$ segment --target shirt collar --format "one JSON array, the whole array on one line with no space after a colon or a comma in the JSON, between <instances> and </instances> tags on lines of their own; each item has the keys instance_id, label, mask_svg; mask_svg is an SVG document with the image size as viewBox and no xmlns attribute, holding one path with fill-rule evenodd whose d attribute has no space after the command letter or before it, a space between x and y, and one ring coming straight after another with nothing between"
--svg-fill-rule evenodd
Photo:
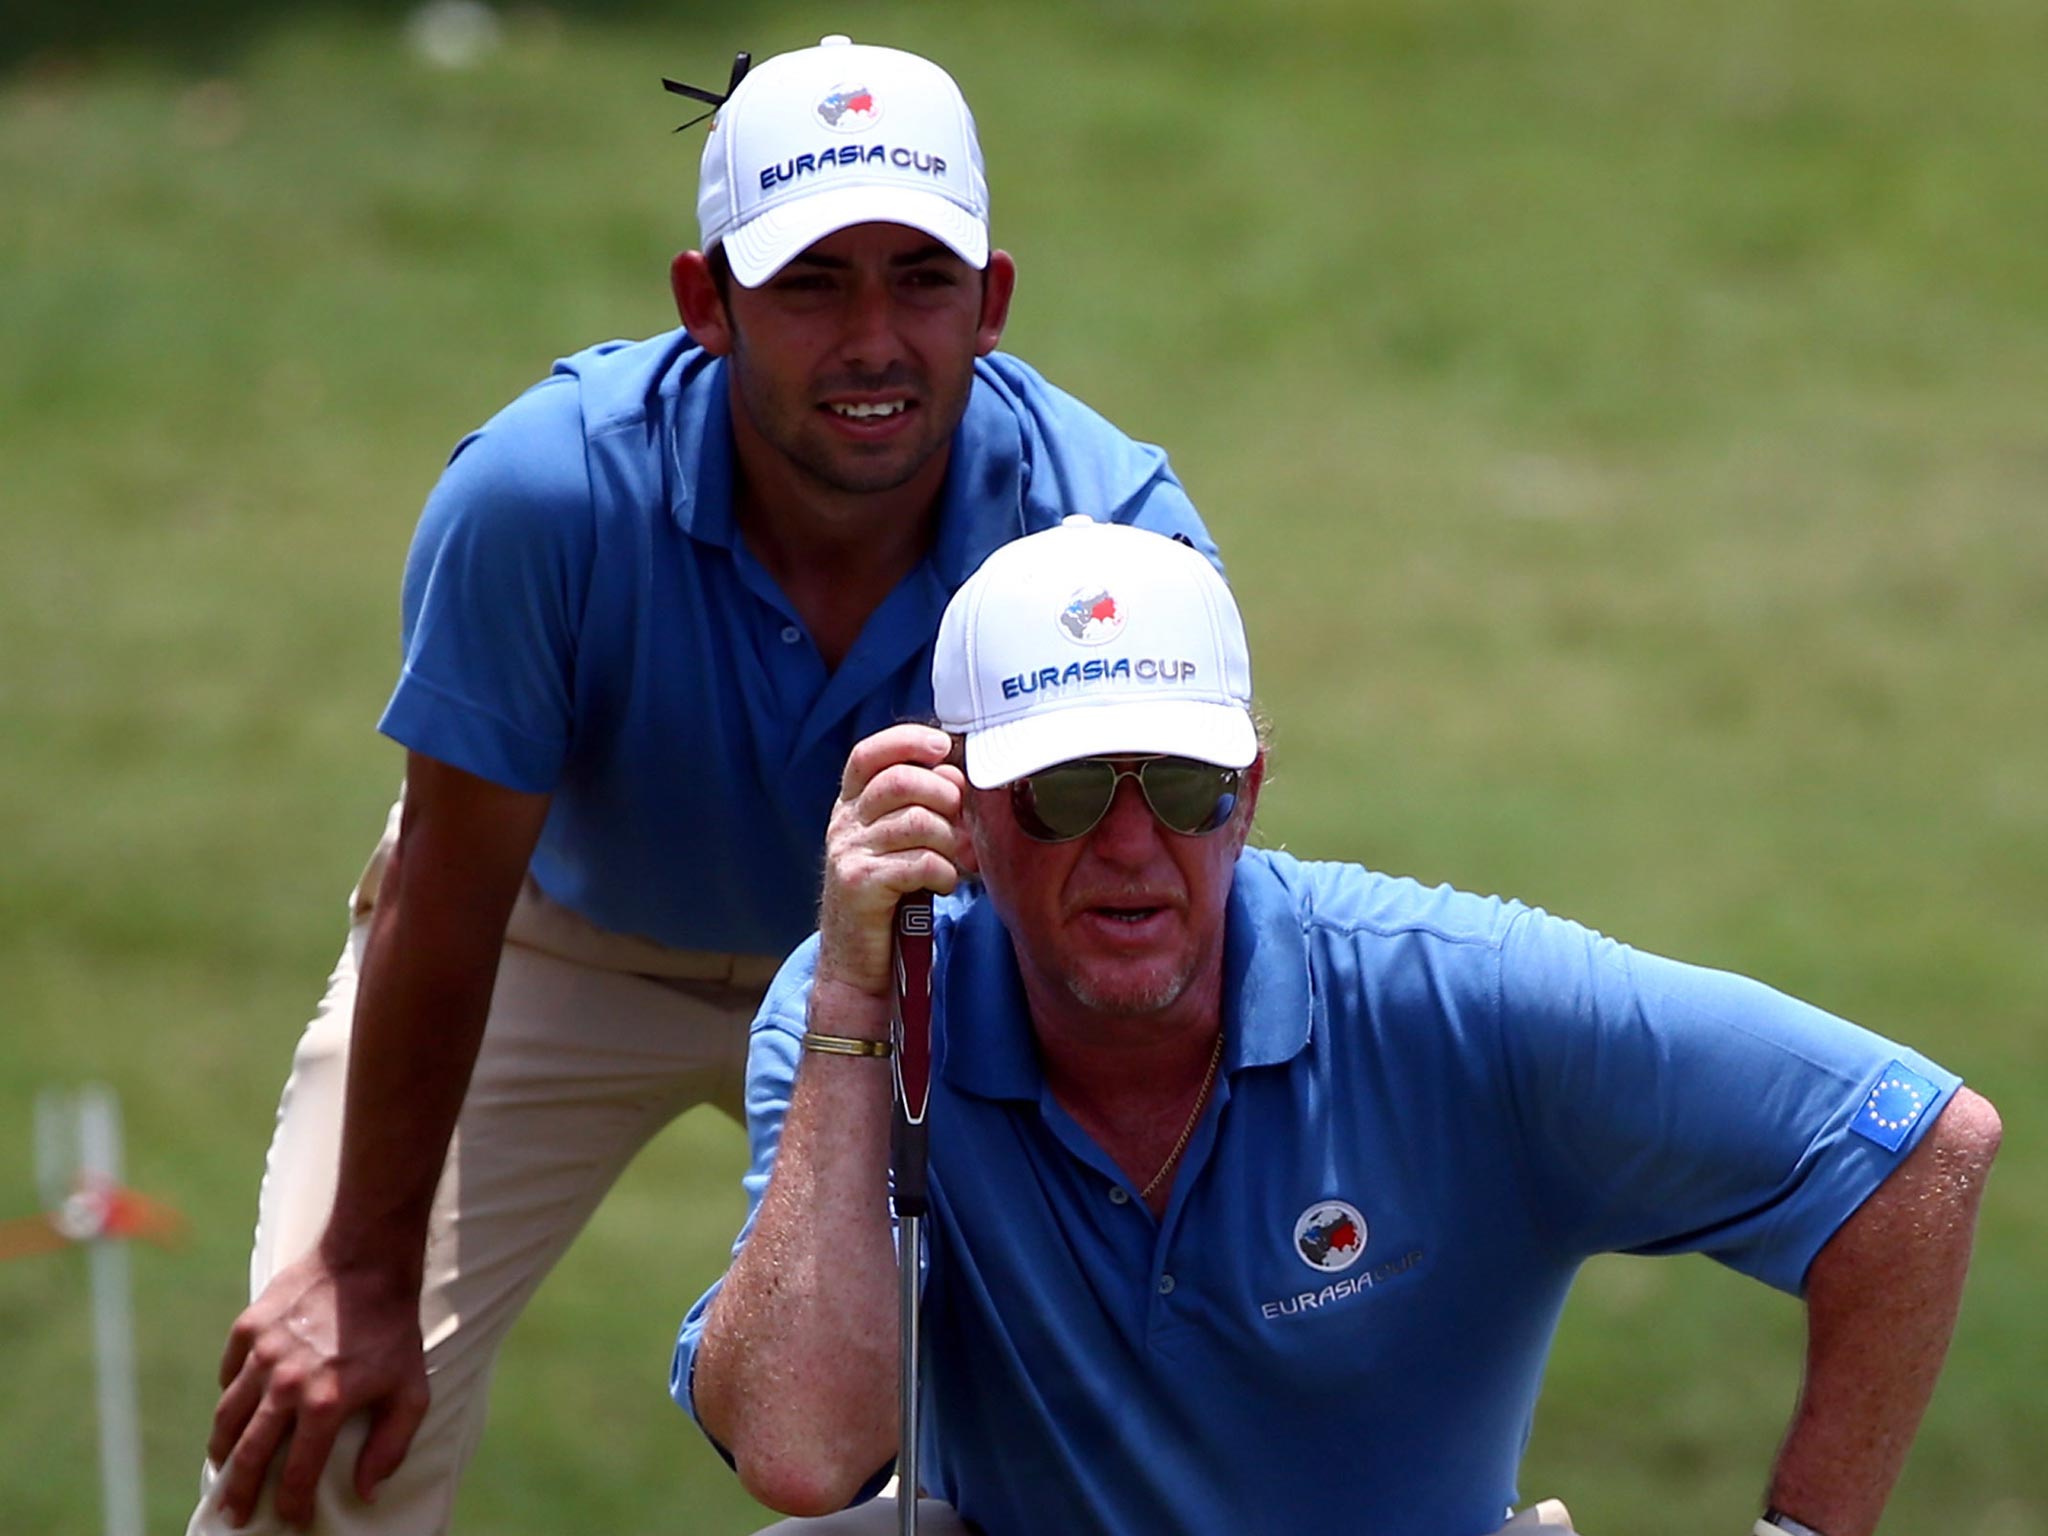
<instances>
[{"instance_id":1,"label":"shirt collar","mask_svg":"<svg viewBox=\"0 0 2048 1536\"><path fill-rule=\"evenodd\" d=\"M684 353L670 387L671 514L683 532L701 541L730 549L738 542L733 506L734 448L725 360L693 347Z\"/></svg>"},{"instance_id":2,"label":"shirt collar","mask_svg":"<svg viewBox=\"0 0 2048 1536\"><path fill-rule=\"evenodd\" d=\"M980 892L954 905L952 922L941 921L940 1037L936 1050L938 1071L951 1087L983 1098L1037 1101L1043 1085L1034 1036L1011 941L990 900ZM1248 849L1237 862L1226 913L1223 998L1226 1071L1285 1063L1305 1049L1312 1031L1312 991L1306 937L1290 890L1265 853Z\"/></svg>"},{"instance_id":3,"label":"shirt collar","mask_svg":"<svg viewBox=\"0 0 2048 1536\"><path fill-rule=\"evenodd\" d=\"M1024 535L1022 441L1016 414L994 383L995 375L982 360L977 360L967 408L954 434L932 563L947 593L960 587L994 549Z\"/></svg>"},{"instance_id":4,"label":"shirt collar","mask_svg":"<svg viewBox=\"0 0 2048 1536\"><path fill-rule=\"evenodd\" d=\"M1312 1032L1313 991L1307 940L1296 899L1270 856L1260 850L1247 850L1239 856L1227 911L1224 968L1226 1067L1265 1066L1288 1062L1307 1046Z\"/></svg>"},{"instance_id":5,"label":"shirt collar","mask_svg":"<svg viewBox=\"0 0 2048 1536\"><path fill-rule=\"evenodd\" d=\"M1042 1082L1028 1009L1010 938L985 894L977 886L939 905L938 951L935 1069L951 1086L982 1098L1037 1100Z\"/></svg>"}]
</instances>

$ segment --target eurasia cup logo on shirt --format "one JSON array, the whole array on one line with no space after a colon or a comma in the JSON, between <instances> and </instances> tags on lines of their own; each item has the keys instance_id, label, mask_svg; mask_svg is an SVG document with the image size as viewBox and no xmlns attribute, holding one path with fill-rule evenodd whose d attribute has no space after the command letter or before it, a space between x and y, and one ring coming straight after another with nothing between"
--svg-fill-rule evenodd
<instances>
[{"instance_id":1,"label":"eurasia cup logo on shirt","mask_svg":"<svg viewBox=\"0 0 2048 1536\"><path fill-rule=\"evenodd\" d=\"M1113 639L1122 631L1125 622L1115 597L1108 589L1100 586L1085 586L1075 590L1057 616L1059 626L1069 639L1084 645L1101 645Z\"/></svg>"},{"instance_id":2,"label":"eurasia cup logo on shirt","mask_svg":"<svg viewBox=\"0 0 2048 1536\"><path fill-rule=\"evenodd\" d=\"M1311 1205L1299 1216L1294 1229L1294 1240L1297 1253L1310 1268L1325 1273L1335 1273L1348 1268L1364 1254L1367 1238L1367 1223L1355 1206L1340 1200L1327 1200Z\"/></svg>"},{"instance_id":3,"label":"eurasia cup logo on shirt","mask_svg":"<svg viewBox=\"0 0 2048 1536\"><path fill-rule=\"evenodd\" d=\"M880 119L881 109L872 92L863 84L844 83L834 87L815 107L816 116L823 125L838 132L851 133L871 127Z\"/></svg>"},{"instance_id":4,"label":"eurasia cup logo on shirt","mask_svg":"<svg viewBox=\"0 0 2048 1536\"><path fill-rule=\"evenodd\" d=\"M1420 1272L1426 1255L1420 1246L1407 1247L1396 1256L1369 1267L1355 1267L1366 1251L1368 1239L1367 1222L1357 1206L1340 1199L1322 1199L1302 1210L1293 1227L1293 1249L1297 1258L1323 1279L1310 1282L1312 1288L1258 1302L1256 1312L1261 1321L1272 1322L1318 1316L1328 1307L1354 1305L1383 1285Z\"/></svg>"}]
</instances>

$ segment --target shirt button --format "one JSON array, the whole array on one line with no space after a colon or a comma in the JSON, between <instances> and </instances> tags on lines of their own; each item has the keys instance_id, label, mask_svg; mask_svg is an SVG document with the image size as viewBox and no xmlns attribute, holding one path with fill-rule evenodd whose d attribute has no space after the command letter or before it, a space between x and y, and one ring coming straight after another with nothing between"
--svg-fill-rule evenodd
<instances>
[{"instance_id":1,"label":"shirt button","mask_svg":"<svg viewBox=\"0 0 2048 1536\"><path fill-rule=\"evenodd\" d=\"M1122 1205L1128 1203L1130 1197L1127 1191L1120 1185L1112 1185L1108 1191L1108 1197L1113 1204Z\"/></svg>"},{"instance_id":2,"label":"shirt button","mask_svg":"<svg viewBox=\"0 0 2048 1536\"><path fill-rule=\"evenodd\" d=\"M1171 1295L1175 1289L1176 1281L1170 1273L1161 1276L1158 1285L1158 1291L1161 1296Z\"/></svg>"},{"instance_id":3,"label":"shirt button","mask_svg":"<svg viewBox=\"0 0 2048 1536\"><path fill-rule=\"evenodd\" d=\"M797 644L802 638L802 632L796 625L787 625L781 631L781 639L786 644Z\"/></svg>"}]
</instances>

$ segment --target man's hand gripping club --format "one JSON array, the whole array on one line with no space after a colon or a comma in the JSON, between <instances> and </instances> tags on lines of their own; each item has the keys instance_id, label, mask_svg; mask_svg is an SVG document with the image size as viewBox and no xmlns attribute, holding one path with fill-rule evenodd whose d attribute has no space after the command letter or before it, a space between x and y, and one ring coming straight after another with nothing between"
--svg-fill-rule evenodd
<instances>
[{"instance_id":1,"label":"man's hand gripping club","mask_svg":"<svg viewBox=\"0 0 2048 1536\"><path fill-rule=\"evenodd\" d=\"M827 833L816 989L839 988L879 1004L877 1036L885 1030L893 980L891 949L894 911L900 899L918 891L947 894L976 867L963 823L967 786L962 770L948 762L951 738L933 727L899 724L858 742L849 759Z\"/></svg>"}]
</instances>

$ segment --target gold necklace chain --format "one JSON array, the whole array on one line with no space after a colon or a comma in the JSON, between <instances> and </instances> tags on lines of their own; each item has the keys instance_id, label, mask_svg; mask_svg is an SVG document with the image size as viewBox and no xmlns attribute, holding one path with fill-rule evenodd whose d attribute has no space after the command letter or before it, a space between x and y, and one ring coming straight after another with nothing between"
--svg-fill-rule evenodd
<instances>
[{"instance_id":1,"label":"gold necklace chain","mask_svg":"<svg viewBox=\"0 0 2048 1536\"><path fill-rule=\"evenodd\" d=\"M1219 1028L1201 1087L1192 1109L1173 1147L1162 1165L1152 1178L1138 1193L1141 1200L1148 1199L1181 1157L1204 1108L1215 1078L1220 1061L1223 1039Z\"/></svg>"}]
</instances>

